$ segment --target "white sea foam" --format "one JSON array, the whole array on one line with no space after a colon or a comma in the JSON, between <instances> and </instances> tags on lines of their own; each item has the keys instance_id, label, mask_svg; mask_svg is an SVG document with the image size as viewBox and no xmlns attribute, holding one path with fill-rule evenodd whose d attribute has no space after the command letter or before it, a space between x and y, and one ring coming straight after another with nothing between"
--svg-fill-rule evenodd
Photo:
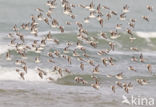
<instances>
[{"instance_id":1,"label":"white sea foam","mask_svg":"<svg viewBox=\"0 0 156 107\"><path fill-rule=\"evenodd\" d=\"M0 33L0 35L2 35L0 38L0 42L2 42L0 45L0 54L6 53L10 48L10 50L14 48L13 47L8 45L11 43L9 41L5 41L5 43L3 43L3 39L7 37L5 36L9 34L5 33ZM44 35L45 35L49 33L49 31L41 31L43 32L38 32L38 36L39 35L37 38L32 35L28 35L24 38L26 39L37 40L35 39L40 40L43 36ZM50 31L52 35L53 34L59 34L62 32L56 31ZM63 33L72 33L70 31L66 31ZM7 44L7 42L8 42L8 43Z\"/></svg>"},{"instance_id":2,"label":"white sea foam","mask_svg":"<svg viewBox=\"0 0 156 107\"><path fill-rule=\"evenodd\" d=\"M11 46L2 44L1 46L0 44L0 54L6 53L9 49L13 49L12 48Z\"/></svg>"},{"instance_id":3,"label":"white sea foam","mask_svg":"<svg viewBox=\"0 0 156 107\"><path fill-rule=\"evenodd\" d=\"M146 38L156 38L156 32L142 32L138 31L140 32L136 32L136 35L139 37L148 39Z\"/></svg>"},{"instance_id":4,"label":"white sea foam","mask_svg":"<svg viewBox=\"0 0 156 107\"><path fill-rule=\"evenodd\" d=\"M44 35L49 33L49 31L41 31L43 32L38 32L38 35ZM61 32L59 31L50 31L52 35L53 34L61 34ZM71 31L66 31L63 33L71 33Z\"/></svg>"},{"instance_id":5,"label":"white sea foam","mask_svg":"<svg viewBox=\"0 0 156 107\"><path fill-rule=\"evenodd\" d=\"M28 69L28 73L24 75L25 80L24 81L49 81L48 78L49 77L50 77L55 81L60 78L62 78L58 72L57 71L55 72L51 72L47 70L44 71L48 71L46 77L45 75L43 79L40 78L36 70L34 69ZM0 74L1 72L0 79L1 80L10 80L23 81L23 79L21 78L18 72L17 73L15 68L8 68L0 67L0 72L1 70ZM66 76L66 73L63 73L63 76Z\"/></svg>"},{"instance_id":6,"label":"white sea foam","mask_svg":"<svg viewBox=\"0 0 156 107\"><path fill-rule=\"evenodd\" d=\"M156 52L137 52L123 51L111 51L110 54L113 55L131 55L135 54L140 55L140 53L143 53L144 56L156 56Z\"/></svg>"}]
</instances>

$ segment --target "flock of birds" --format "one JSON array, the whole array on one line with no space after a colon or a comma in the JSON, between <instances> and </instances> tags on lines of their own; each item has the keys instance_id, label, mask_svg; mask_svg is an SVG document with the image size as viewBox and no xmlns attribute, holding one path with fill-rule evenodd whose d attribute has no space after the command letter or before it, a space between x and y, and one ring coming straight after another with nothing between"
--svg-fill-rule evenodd
<instances>
[{"instance_id":1,"label":"flock of birds","mask_svg":"<svg viewBox=\"0 0 156 107\"><path fill-rule=\"evenodd\" d=\"M69 16L74 21L66 21L67 26L73 25L77 26L78 31L77 36L77 42L73 43L69 41L66 43L66 47L63 49L63 53L59 52L57 49L52 52L48 52L47 55L49 59L47 63L55 63L55 57L62 58L67 60L68 64L72 65L72 58L77 58L80 63L79 67L81 71L84 71L85 63L87 63L93 67L91 78L93 79L94 83L90 84L95 89L100 89L100 84L96 75L94 74L100 73L99 69L100 65L96 65L93 59L91 59L89 55L86 51L87 50L83 44L83 43L87 43L90 47L94 48L98 47L97 37L89 37L88 31L82 25L85 24L91 23L90 20L91 19L97 20L97 22L102 29L103 29L105 20L109 20L115 16L119 18L122 21L126 20L126 16L129 11L129 7L128 4L124 5L120 14L108 7L104 5L98 4L96 7L93 1L89 5L77 4L72 4L67 0L62 0L61 5L63 9L63 14ZM51 32L47 33L40 41L36 40L35 39L31 45L26 44L25 35L20 32L20 30L24 30L28 32L33 36L37 38L38 36L38 32L39 22L43 22L52 28L58 29L62 33L65 31L63 26L61 26L58 20L53 17L53 12L57 5L56 0L50 0L45 4L48 6L48 10L43 10L39 8L35 9L38 15L31 15L31 22L27 23L24 23L20 26L14 25L13 30L14 32L8 34L8 36L11 40L10 45L14 47L17 53L22 59L16 59L15 63L17 66L16 71L23 80L25 80L25 76L28 72L28 67L26 62L27 58L26 54L29 51L33 51L40 54L42 50L46 48L47 42L52 42L59 46L60 41L52 36ZM111 57L107 58L102 56L108 53L115 50L115 43L109 40L108 45L108 49L99 49L97 55L101 56L101 62L105 66L110 65L114 66L114 59ZM118 30L122 29L123 25L119 23L115 26L115 30L109 32L109 34L102 31L100 34L100 38L107 42L108 39L115 39L120 37ZM81 8L86 10L89 12L89 16L84 18L83 22L75 21L76 17L73 12L72 8ZM135 28L135 22L138 21L134 18L130 18L126 32L130 35L129 39L132 44L135 39L133 31ZM116 81L115 85L111 86L112 91L115 93L116 86L125 90L126 93L128 93L130 89L134 88L131 82L127 83L123 83L119 81ZM52 76L47 77L47 72L41 68L37 67L35 71L41 79L46 78L49 80L53 80ZM65 68L65 69L59 66L54 66L53 71L56 71L62 78L64 72L71 73L70 69ZM130 61L140 62L144 63L145 61L143 54L140 54L139 59L133 55ZM77 83L81 83L85 85L89 84L86 80L79 76L77 76L74 79ZM119 80L123 80L123 72L113 75L107 75L108 78L114 77ZM147 84L149 82L144 79L136 79L137 83L141 85ZM69 47L74 46L75 44L75 48L72 52L72 56L67 55ZM6 54L6 60L12 60L12 56L9 50ZM148 63L146 68L148 72L152 73L152 65ZM150 12L154 11L153 10L153 6L147 5L146 9ZM40 57L36 55L34 63L40 63ZM132 71L136 72L135 67L129 65L128 69ZM150 21L148 16L142 16L142 19L148 22ZM130 47L130 51L140 51L134 47ZM82 56L76 51L78 50L83 53ZM106 11L105 13L102 11Z\"/></svg>"}]
</instances>

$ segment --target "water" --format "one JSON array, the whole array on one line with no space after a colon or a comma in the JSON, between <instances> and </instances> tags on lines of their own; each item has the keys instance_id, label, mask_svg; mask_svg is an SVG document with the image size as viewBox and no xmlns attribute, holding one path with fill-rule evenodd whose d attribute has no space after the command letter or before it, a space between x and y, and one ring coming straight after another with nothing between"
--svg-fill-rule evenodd
<instances>
[{"instance_id":1,"label":"water","mask_svg":"<svg viewBox=\"0 0 156 107\"><path fill-rule=\"evenodd\" d=\"M59 0L57 2L58 7L54 11L52 17L57 19L61 25L63 25L65 29L65 33L60 33L59 30L52 28L41 22L39 22L39 36L35 37L29 33L24 31L20 31L25 35L26 44L30 45L33 40L39 40L51 30L53 38L60 40L60 44L56 45L49 40L46 47L40 55L32 51L27 52L27 58L26 60L28 68L28 72L25 76L25 81L22 80L16 70L16 68L20 68L14 64L16 59L20 59L13 47L9 46L10 40L7 36L9 32L13 32L12 27L16 24L17 26L30 21L30 15L34 14L37 15L36 8L40 8L46 10L48 9L45 4L46 0L14 0L8 1L4 0L0 0L0 74L0 106L5 107L42 107L44 106L49 107L53 106L58 107L62 106L77 107L81 106L86 107L95 107L93 106L104 107L106 106L111 107L123 107L128 106L122 103L122 95L125 94L128 98L132 95L150 97L154 98L156 100L155 90L156 90L156 52L156 13L155 9L156 5L156 0L99 0L97 1L93 0L96 6L100 3L111 8L113 10L120 14L123 6L128 4L130 12L128 13L125 21L120 21L118 16L114 16L108 21L104 19L104 26L103 30L95 19L91 19L91 23L87 24L84 24L84 28L89 32L89 37L97 37L98 47L94 48L85 43L83 44L87 52L90 56L90 59L94 60L95 65L100 65L99 69L100 73L96 75L100 82L100 89L96 90L90 86L94 82L91 78L92 71L94 67L90 66L87 62L84 62L85 66L83 72L79 67L80 61L73 57L71 52L75 48L77 40L76 36L78 31L76 26L73 24L69 26L64 23L69 20L73 23L76 21L82 22L84 17L88 16L89 14L87 10L78 8L73 8L73 12L76 16L76 19L72 20L69 16L63 15L63 8L62 8ZM68 64L67 60L57 57L54 58L55 63L47 63L48 58L47 53L58 49L62 54L68 40L74 44L69 49L70 53L66 54L72 57L72 65ZM123 71L124 79L120 82L131 82L134 86L134 90L129 90L128 94L122 89L116 86L116 93L114 94L111 89L111 85L115 85L116 77L108 78L105 76L109 74L115 75ZM111 39L107 40L101 39L98 32L105 31L109 35L110 30L115 30L115 25L120 22L123 26L123 30L120 30L120 38L113 40ZM134 31L134 36L136 39L132 44L129 40L130 35L125 32L128 27L129 18L135 18L137 19ZM108 44L109 40L116 44L115 51L111 51L108 55L99 56L95 53L102 49L110 48ZM57 72L52 72L52 70L55 65L69 69L72 73L64 73L62 78ZM102 64L101 57L112 57L114 60L114 66L109 65L106 67ZM90 85L84 85L74 82L74 76L80 76L87 81ZM49 74L42 79L38 76L36 68L39 67L46 71ZM145 63L130 61L132 56L139 58L141 52L145 59ZM74 4L89 4L91 0L84 1L82 0L68 0ZM148 80L149 84L142 86L135 81L138 78L144 79ZM12 61L5 61L5 55L9 48L10 50ZM34 63L35 57L36 55L40 56L41 63L38 64ZM153 5L154 12L150 12L146 9L146 5ZM152 74L147 71L146 64L152 64ZM129 65L134 66L137 72L129 71L128 68ZM149 16L150 23L145 21L140 16ZM135 47L139 49L139 52L130 51L129 47ZM48 81L47 77L52 77L55 81ZM79 51L77 52L82 56L83 52ZM109 11L104 11L102 12L106 13ZM88 59L83 57L84 59Z\"/></svg>"}]
</instances>

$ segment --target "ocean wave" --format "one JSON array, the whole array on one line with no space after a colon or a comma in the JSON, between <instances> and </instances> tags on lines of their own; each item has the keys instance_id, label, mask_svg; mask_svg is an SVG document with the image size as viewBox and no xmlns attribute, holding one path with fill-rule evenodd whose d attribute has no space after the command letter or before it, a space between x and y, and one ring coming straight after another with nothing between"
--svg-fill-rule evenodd
<instances>
[{"instance_id":1,"label":"ocean wave","mask_svg":"<svg viewBox=\"0 0 156 107\"><path fill-rule=\"evenodd\" d=\"M136 34L138 37L144 38L148 39L146 38L156 38L156 32L145 32L137 31Z\"/></svg>"},{"instance_id":2,"label":"ocean wave","mask_svg":"<svg viewBox=\"0 0 156 107\"><path fill-rule=\"evenodd\" d=\"M53 34L63 34L59 31L41 31L43 32L38 32L39 35L49 34L47 33L51 32ZM73 33L75 31L66 31L63 33Z\"/></svg>"},{"instance_id":3,"label":"ocean wave","mask_svg":"<svg viewBox=\"0 0 156 107\"><path fill-rule=\"evenodd\" d=\"M42 80L39 76L38 73L35 69L28 69L28 73L24 73L24 77L25 79L24 81L34 81L34 82L38 81L42 82L40 81L51 81L47 78L51 77L50 78L54 80L52 81L57 81L58 79L63 77L67 75L67 73L63 72L63 76L60 76L60 75L57 71L53 72L54 71L49 71L48 69L44 71L48 71L47 72L46 78L45 76ZM18 72L16 72L16 68L10 68L0 67L0 72L1 70L0 75L1 73L0 78L0 80L10 80L19 81L23 81L23 79L21 78Z\"/></svg>"},{"instance_id":4,"label":"ocean wave","mask_svg":"<svg viewBox=\"0 0 156 107\"><path fill-rule=\"evenodd\" d=\"M44 31L38 32L38 36L36 37L28 33L22 33L27 36L24 37L27 39L35 39L37 38L40 39L38 38L49 33L50 31L52 35L53 34L63 34L77 32L75 31L66 31L62 33L60 31L48 30L46 31ZM8 38L8 36L7 36L9 33L0 33L0 41L3 41L4 38ZM13 32L9 32L11 33L15 34Z\"/></svg>"},{"instance_id":5,"label":"ocean wave","mask_svg":"<svg viewBox=\"0 0 156 107\"><path fill-rule=\"evenodd\" d=\"M155 39L153 38L156 38L156 32L143 32L137 31L135 36L137 36L135 41L137 45L136 47L140 49L142 51L150 50L155 51ZM58 31L50 31L51 33L55 35L56 34L61 34L62 36L55 36L56 39L58 39L64 43L60 43L57 47L57 48L59 47L64 48L64 45L65 41L69 41L77 43L76 42L76 36L73 34L71 34L77 31L67 31L63 33L63 36L62 33ZM120 35L122 36L119 38L115 41L114 41L117 46L118 49L122 51L126 50L127 52L129 48L128 49L126 48L130 45L127 42L129 41L129 37L127 33L126 34L121 32ZM0 35L4 35L0 37L0 43L1 41L0 48L0 54L5 53L10 49L13 49L13 47L9 46L9 40L5 41L3 40L4 36L6 39L7 34L3 33L0 33ZM27 44L31 45L30 41L33 40L42 40L40 39L44 37L42 36L48 34L49 31L44 31L37 33L39 34L38 37L32 36L34 35L26 34L25 39L27 40ZM107 43L109 41L104 42L101 38L98 38L99 46L100 47L104 47L104 45L107 49L108 48ZM88 46L87 44L86 46L89 51L93 50L96 51L96 49L92 49L92 47ZM89 36L94 35L92 34L97 35L99 34L92 33L90 34L89 35ZM108 35L109 37L109 34Z\"/></svg>"},{"instance_id":6,"label":"ocean wave","mask_svg":"<svg viewBox=\"0 0 156 107\"><path fill-rule=\"evenodd\" d=\"M145 56L156 56L156 52L137 52L125 51L114 51L110 52L110 55L132 55L137 54L135 55L140 55L140 53L141 53Z\"/></svg>"},{"instance_id":7,"label":"ocean wave","mask_svg":"<svg viewBox=\"0 0 156 107\"><path fill-rule=\"evenodd\" d=\"M9 49L11 49L13 48L8 45L1 44L0 47L0 54L6 53Z\"/></svg>"}]
</instances>

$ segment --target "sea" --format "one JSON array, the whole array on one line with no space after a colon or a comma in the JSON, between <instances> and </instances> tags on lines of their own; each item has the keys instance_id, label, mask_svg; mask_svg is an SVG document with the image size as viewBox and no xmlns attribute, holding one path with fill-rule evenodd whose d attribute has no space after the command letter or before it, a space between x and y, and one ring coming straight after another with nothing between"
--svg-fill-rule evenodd
<instances>
[{"instance_id":1,"label":"sea","mask_svg":"<svg viewBox=\"0 0 156 107\"><path fill-rule=\"evenodd\" d=\"M60 25L64 26L65 32L61 33L58 29L49 26L43 22L39 22L38 36L36 37L29 33L22 30L20 32L24 34L26 44L31 45L33 40L39 40L50 31L55 39L58 39L60 43L57 45L49 41L47 45L40 54L40 55L32 51L26 53L28 59L22 59L26 61L28 68L28 72L25 76L25 80L22 79L16 71L17 65L15 64L15 60L20 58L16 52L14 47L10 46L10 38L8 38L8 34L13 32L12 28L15 24L19 27L21 24L31 22L30 15L38 15L38 12L34 10L37 8L43 9L47 13L48 7L46 4L47 0L0 0L0 107L151 107L149 106L156 107L156 0L67 0L69 3L77 5L81 4L84 5L89 5L92 1L96 6L99 4L109 7L113 11L117 12L118 16L112 16L111 20L107 20L106 16L103 16L104 22L103 29L96 19L90 19L90 23L82 25L89 32L88 36L97 38L97 48L94 48L84 42L83 46L85 47L90 59L94 60L94 64L99 66L99 73L95 74L98 78L100 86L98 90L93 88L90 84L95 83L91 78L93 67L86 62L84 62L84 71L81 71L80 66L80 62L72 54L72 50L74 50L76 46L78 30L75 22L79 22L83 23L83 19L89 15L89 11L87 9L83 9L79 7L72 8L72 11L75 16L75 19L63 14L63 9L61 4L61 0L56 0L57 7L52 12L52 17L58 20ZM108 41L103 39L99 36L101 32L105 32L109 35L109 31L115 31L116 24L122 24L122 29L119 31L120 37L116 39L109 38L109 41L115 43L115 50L101 56L97 55L97 51L109 48ZM74 43L69 49L68 55L71 56L72 64L70 64L62 58L56 57L54 59L55 63L49 63L47 53L57 50L63 54L63 50L68 42ZM136 39L132 44L129 40L130 35L126 31L129 27L128 23L131 18L135 18L136 22L135 27L132 32ZM123 83L127 83L131 82L133 84L133 88L127 93L122 89L114 84L119 81ZM38 75L36 69L38 67L46 71L54 80L50 82L47 78L41 79ZM71 73L66 73L61 77L57 72L53 73L53 67L56 66L69 69ZM126 15L126 20L121 21L119 16L122 12L122 7L128 4L129 11ZM103 66L101 59L105 57L112 57L114 65ZM81 77L89 83L84 85L73 80L76 76ZM143 63L139 61L135 62L131 61L131 57L134 56L139 59L140 54L142 54L145 60ZM142 98L146 98L149 102L150 98L155 100L155 104L148 103L144 104L139 103ZM137 83L136 79L144 79L148 81L148 84L142 86ZM124 80L118 80L113 76L122 72L123 74ZM7 61L5 57L9 49L12 61ZM41 62L36 64L34 61L37 55L39 55ZM152 68L152 73L148 72L147 68L147 64L151 64ZM147 4L153 7L153 12L151 12L146 8ZM136 72L128 70L128 66L133 66L136 70ZM143 20L142 16L149 16L149 22ZM123 101L126 96L130 103L123 104ZM130 47L136 47L139 51L134 51L130 50ZM113 92L111 87L113 84L116 88L115 93ZM67 20L72 23L70 26L65 24ZM134 97L138 100L134 103L131 98ZM106 15L109 11L105 10L102 12ZM108 79L107 75L114 75ZM83 57L81 52L77 52Z\"/></svg>"}]
</instances>

